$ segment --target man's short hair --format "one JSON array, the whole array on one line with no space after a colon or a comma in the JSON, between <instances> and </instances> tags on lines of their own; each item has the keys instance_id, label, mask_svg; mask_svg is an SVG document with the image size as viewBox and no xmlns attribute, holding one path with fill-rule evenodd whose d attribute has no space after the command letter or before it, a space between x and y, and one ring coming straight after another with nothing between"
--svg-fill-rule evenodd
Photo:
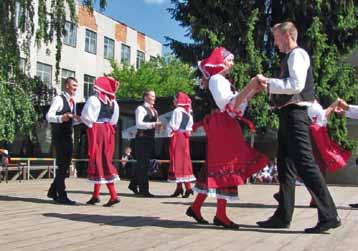
<instances>
[{"instance_id":1,"label":"man's short hair","mask_svg":"<svg viewBox=\"0 0 358 251\"><path fill-rule=\"evenodd\" d=\"M282 34L288 32L291 37L294 41L297 41L298 33L297 29L293 23L288 21L289 22L278 23L273 26L271 30L273 33L277 31L278 31Z\"/></svg>"},{"instance_id":2,"label":"man's short hair","mask_svg":"<svg viewBox=\"0 0 358 251\"><path fill-rule=\"evenodd\" d=\"M65 79L64 84L65 86L71 82L69 81L73 81L77 83L78 82L76 78L72 77L69 77Z\"/></svg>"},{"instance_id":3,"label":"man's short hair","mask_svg":"<svg viewBox=\"0 0 358 251\"><path fill-rule=\"evenodd\" d=\"M154 92L154 90L146 90L145 92L144 90L143 97L142 95L143 99L147 96L148 96L150 92Z\"/></svg>"}]
</instances>

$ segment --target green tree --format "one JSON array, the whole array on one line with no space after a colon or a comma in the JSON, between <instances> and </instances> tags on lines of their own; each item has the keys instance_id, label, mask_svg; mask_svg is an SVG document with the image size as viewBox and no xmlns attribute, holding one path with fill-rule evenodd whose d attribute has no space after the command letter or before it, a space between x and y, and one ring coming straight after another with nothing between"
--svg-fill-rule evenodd
<instances>
[{"instance_id":1,"label":"green tree","mask_svg":"<svg viewBox=\"0 0 358 251\"><path fill-rule=\"evenodd\" d=\"M38 47L43 43L56 43L56 81L59 74L59 64L61 59L62 39L63 35L65 35L66 7L70 10L70 17L73 22L77 22L76 9L76 0L38 0L36 5L34 0L0 0L0 7L0 103L2 107L0 114L0 141L9 142L13 141L16 133L30 133L34 122L41 117L41 111L38 106L47 104L53 94L53 89L46 86L39 80L28 77L20 71L20 51L24 52L26 65L29 65L30 51L32 44L32 38L34 37ZM89 11L93 10L94 4L92 0L85 0L81 2L90 9ZM105 8L108 1L104 0L99 1L100 8ZM35 14L35 6L37 6L37 17Z\"/></svg>"},{"instance_id":2,"label":"green tree","mask_svg":"<svg viewBox=\"0 0 358 251\"><path fill-rule=\"evenodd\" d=\"M342 56L350 52L357 45L358 33L358 4L356 0L298 1L293 0L289 1L259 0L252 1L236 0L185 0L172 0L173 8L168 10L179 23L188 30L188 35L195 42L191 44L187 44L168 38L169 43L175 54L186 62L194 64L202 58L208 55L213 47L220 45L224 46L234 53L236 57L236 64L233 74L236 85L240 88L253 76L258 73L263 73L269 76L278 76L279 72L278 58L283 57L274 49L273 38L269 28L276 23L288 20L292 20L297 26L299 33L298 43L310 53L313 62L316 87L316 92L323 104L327 105L339 96L351 102L358 88L357 77L357 70L346 64L342 60ZM260 95L251 102L248 116L252 118L259 128L278 125L276 117L271 117L266 98ZM339 118L333 118L330 125L334 129L334 135L341 143L346 141L345 119Z\"/></svg>"},{"instance_id":3,"label":"green tree","mask_svg":"<svg viewBox=\"0 0 358 251\"><path fill-rule=\"evenodd\" d=\"M193 93L194 74L193 70L190 66L171 56L161 58L159 57L154 58L149 61L142 64L140 68L136 70L133 66L125 65L119 66L116 62L112 62L113 71L111 75L120 81L120 87L117 94L118 98L130 98L141 99L144 91L148 89L152 89L155 90L157 96L173 96L176 92L181 91L191 94Z\"/></svg>"}]
</instances>

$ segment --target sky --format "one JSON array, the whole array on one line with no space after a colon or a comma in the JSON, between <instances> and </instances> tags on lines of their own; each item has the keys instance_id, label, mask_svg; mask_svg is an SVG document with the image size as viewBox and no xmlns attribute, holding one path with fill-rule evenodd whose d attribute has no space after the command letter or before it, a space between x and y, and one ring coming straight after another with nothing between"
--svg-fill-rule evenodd
<instances>
[{"instance_id":1,"label":"sky","mask_svg":"<svg viewBox=\"0 0 358 251\"><path fill-rule=\"evenodd\" d=\"M175 20L171 19L171 15L168 13L167 8L172 7L170 0L108 0L108 4L106 10L102 13L124 23L129 26L164 44L167 43L165 36L173 38L182 42L190 42L191 40L185 36L186 30ZM170 52L170 47L163 47L163 53L165 54Z\"/></svg>"}]
</instances>

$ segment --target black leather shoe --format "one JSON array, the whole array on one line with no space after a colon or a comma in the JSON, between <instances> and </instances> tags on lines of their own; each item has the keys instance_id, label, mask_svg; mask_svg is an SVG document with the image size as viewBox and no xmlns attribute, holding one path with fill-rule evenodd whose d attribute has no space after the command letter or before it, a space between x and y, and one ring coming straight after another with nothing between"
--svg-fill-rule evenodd
<instances>
[{"instance_id":1,"label":"black leather shoe","mask_svg":"<svg viewBox=\"0 0 358 251\"><path fill-rule=\"evenodd\" d=\"M188 198L189 196L194 194L192 189L188 190L186 190L184 195L181 197L185 198Z\"/></svg>"},{"instance_id":2,"label":"black leather shoe","mask_svg":"<svg viewBox=\"0 0 358 251\"><path fill-rule=\"evenodd\" d=\"M322 222L318 222L316 226L312 228L308 228L303 231L306 233L323 233L329 230L330 229L335 228L339 228L337 227L341 226L341 221L338 217L336 218L328 221Z\"/></svg>"},{"instance_id":3,"label":"black leather shoe","mask_svg":"<svg viewBox=\"0 0 358 251\"><path fill-rule=\"evenodd\" d=\"M77 202L73 201L66 197L65 198L61 197L60 197L55 200L58 204L67 205L75 205L76 203Z\"/></svg>"},{"instance_id":4,"label":"black leather shoe","mask_svg":"<svg viewBox=\"0 0 358 251\"><path fill-rule=\"evenodd\" d=\"M140 194L144 197L151 198L155 197L156 196L150 193L151 192L148 192Z\"/></svg>"},{"instance_id":5,"label":"black leather shoe","mask_svg":"<svg viewBox=\"0 0 358 251\"><path fill-rule=\"evenodd\" d=\"M227 224L229 225L223 223L220 219L215 216L213 220L213 224L217 226L223 226L225 228L230 229L237 230L239 229L239 225L231 221L230 220L230 224Z\"/></svg>"},{"instance_id":6,"label":"black leather shoe","mask_svg":"<svg viewBox=\"0 0 358 251\"><path fill-rule=\"evenodd\" d=\"M170 197L179 197L177 196L182 195L184 197L183 195L184 193L185 192L181 189L176 189L173 194L170 195Z\"/></svg>"},{"instance_id":7,"label":"black leather shoe","mask_svg":"<svg viewBox=\"0 0 358 251\"><path fill-rule=\"evenodd\" d=\"M137 188L138 187L130 184L129 183L128 189L132 191L134 194L138 194L139 193Z\"/></svg>"},{"instance_id":8,"label":"black leather shoe","mask_svg":"<svg viewBox=\"0 0 358 251\"><path fill-rule=\"evenodd\" d=\"M278 191L277 193L273 194L273 198L278 202L280 201L280 195Z\"/></svg>"},{"instance_id":9,"label":"black leather shoe","mask_svg":"<svg viewBox=\"0 0 358 251\"><path fill-rule=\"evenodd\" d=\"M288 228L290 227L290 223L285 222L278 218L273 216L274 217L270 217L268 220L264 221L258 221L257 224L259 227L264 228Z\"/></svg>"},{"instance_id":10,"label":"black leather shoe","mask_svg":"<svg viewBox=\"0 0 358 251\"><path fill-rule=\"evenodd\" d=\"M52 183L48 191L47 196L49 198L56 200L58 197L58 195L54 185Z\"/></svg>"},{"instance_id":11,"label":"black leather shoe","mask_svg":"<svg viewBox=\"0 0 358 251\"><path fill-rule=\"evenodd\" d=\"M350 204L348 205L352 208L358 208L358 203L354 204Z\"/></svg>"},{"instance_id":12,"label":"black leather shoe","mask_svg":"<svg viewBox=\"0 0 358 251\"><path fill-rule=\"evenodd\" d=\"M105 205L104 203L103 207L110 207L120 202L120 200L118 199L114 199L116 200L109 200Z\"/></svg>"},{"instance_id":13,"label":"black leather shoe","mask_svg":"<svg viewBox=\"0 0 358 251\"><path fill-rule=\"evenodd\" d=\"M193 211L191 207L189 207L186 212L186 215L195 219L198 224L209 224L209 222L207 221L202 217L197 216L194 211Z\"/></svg>"},{"instance_id":14,"label":"black leather shoe","mask_svg":"<svg viewBox=\"0 0 358 251\"><path fill-rule=\"evenodd\" d=\"M93 197L88 201L85 203L88 205L95 205L95 204L100 202L99 198L95 198Z\"/></svg>"}]
</instances>

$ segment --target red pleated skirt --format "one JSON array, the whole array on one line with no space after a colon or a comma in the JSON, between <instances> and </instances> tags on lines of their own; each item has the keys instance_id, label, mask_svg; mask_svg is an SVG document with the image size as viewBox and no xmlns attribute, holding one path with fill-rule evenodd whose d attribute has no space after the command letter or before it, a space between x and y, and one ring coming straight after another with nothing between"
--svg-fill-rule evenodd
<instances>
[{"instance_id":1,"label":"red pleated skirt","mask_svg":"<svg viewBox=\"0 0 358 251\"><path fill-rule=\"evenodd\" d=\"M173 133L170 142L169 150L170 160L170 164L168 174L168 182L174 182L178 183L195 181L196 179L193 174L192 161L191 163L190 151L189 134L186 132L177 131Z\"/></svg>"},{"instance_id":2,"label":"red pleated skirt","mask_svg":"<svg viewBox=\"0 0 358 251\"><path fill-rule=\"evenodd\" d=\"M316 161L320 168L322 172L334 172L346 166L348 161L351 156L351 152L344 149L336 142L330 138L327 128L320 126L316 124L310 124L310 130L312 141L313 151Z\"/></svg>"},{"instance_id":3,"label":"red pleated skirt","mask_svg":"<svg viewBox=\"0 0 358 251\"><path fill-rule=\"evenodd\" d=\"M117 168L113 164L113 159L115 148L115 130L111 124L107 123L94 123L92 128L87 128L88 142L88 152L89 160L87 174L88 172L88 178L91 182L100 184L113 183L114 181L119 179Z\"/></svg>"}]
</instances>

